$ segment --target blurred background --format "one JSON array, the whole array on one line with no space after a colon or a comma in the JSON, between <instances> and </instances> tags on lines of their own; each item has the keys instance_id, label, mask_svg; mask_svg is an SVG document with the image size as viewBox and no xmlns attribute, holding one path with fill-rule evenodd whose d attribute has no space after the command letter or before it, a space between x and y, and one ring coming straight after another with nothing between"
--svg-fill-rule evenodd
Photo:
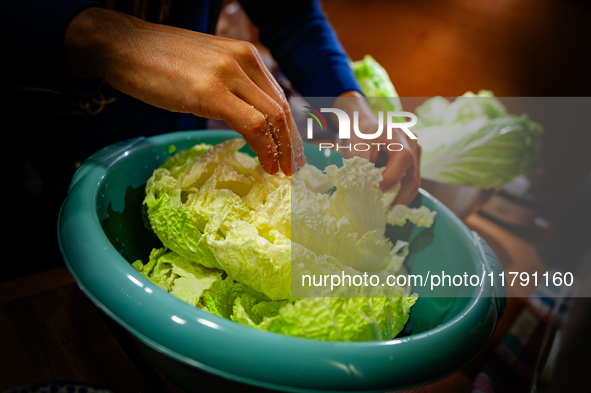
<instances>
[{"instance_id":1,"label":"blurred background","mask_svg":"<svg viewBox=\"0 0 591 393\"><path fill-rule=\"evenodd\" d=\"M483 0L479 1L459 0L368 0L363 2L351 0L324 0L322 4L340 39L352 59L359 59L369 52L389 72L400 95L409 97L458 96L466 92L484 89L492 90L498 96L588 96L591 85L589 70L591 63L589 48L591 33L588 2L571 0Z\"/></svg>"},{"instance_id":2,"label":"blurred background","mask_svg":"<svg viewBox=\"0 0 591 393\"><path fill-rule=\"evenodd\" d=\"M550 97L591 96L591 6L588 2L571 0L484 0L480 1L458 0L370 0L361 2L352 0L324 0L324 9L351 59L358 60L369 53L386 69L399 95L405 97L459 96L469 91L491 90L497 97ZM591 165L587 148L591 143L591 134L588 130L556 128L549 124L545 126L541 166L535 186L548 200L544 215L551 217L589 172ZM537 121L540 114L532 113L531 118Z\"/></svg>"}]
</instances>

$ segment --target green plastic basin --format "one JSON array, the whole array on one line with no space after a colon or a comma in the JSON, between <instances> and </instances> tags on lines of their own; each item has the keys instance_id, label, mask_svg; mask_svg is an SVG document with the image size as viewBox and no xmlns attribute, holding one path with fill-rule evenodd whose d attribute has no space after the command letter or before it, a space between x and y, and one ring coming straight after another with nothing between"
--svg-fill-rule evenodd
<instances>
[{"instance_id":1,"label":"green plastic basin","mask_svg":"<svg viewBox=\"0 0 591 393\"><path fill-rule=\"evenodd\" d=\"M60 213L58 224L58 239L65 262L82 290L97 306L131 333L154 364L174 382L187 391L233 391L251 388L304 392L311 391L389 391L424 384L443 377L459 369L482 351L487 345L506 306L506 290L496 281L488 282L489 272L497 277L503 270L494 254L482 239L468 228L443 205L422 189L415 202L437 211L436 223L430 230L401 232L412 244L407 263L413 274L474 274L485 277L485 285L470 288L440 287L431 292L429 288L416 288L419 298L401 335L391 341L353 343L327 342L291 337L262 331L235 323L189 305L158 287L135 270L130 263L138 259L146 261L151 248L160 244L144 227L141 214L144 186L154 169L173 154L168 150L172 144L179 151L201 142L214 144L239 135L230 131L188 131L130 140L104 148L88 159L75 174ZM327 156L312 145L306 145L307 161L321 168L331 164L341 165L342 155L333 153Z\"/></svg>"}]
</instances>

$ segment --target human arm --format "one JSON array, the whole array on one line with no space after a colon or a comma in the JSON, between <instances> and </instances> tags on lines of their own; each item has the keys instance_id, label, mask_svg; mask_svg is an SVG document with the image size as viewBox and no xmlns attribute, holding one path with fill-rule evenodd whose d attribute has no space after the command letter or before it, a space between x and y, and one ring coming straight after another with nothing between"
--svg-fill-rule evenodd
<instances>
[{"instance_id":1,"label":"human arm","mask_svg":"<svg viewBox=\"0 0 591 393\"><path fill-rule=\"evenodd\" d=\"M14 66L20 77L13 83L22 86L43 87L68 93L92 95L103 81L122 92L154 106L176 112L192 113L198 116L226 121L233 129L243 136L257 156L264 169L270 173L282 172L289 174L305 163L299 133L291 138L291 129L295 127L287 101L282 90L264 65L254 46L248 43L147 22L123 13L105 9L86 1L66 0L73 6L58 12L50 1L34 0L42 6L30 10L34 20L44 19L38 14L44 10L58 15L55 27L49 20L39 29L31 22L16 45L6 44L23 64L23 71ZM38 41L49 41L46 36L52 34L50 51L38 47ZM38 53L47 55L47 63L31 62ZM14 15L24 15L25 9L14 9Z\"/></svg>"},{"instance_id":2,"label":"human arm","mask_svg":"<svg viewBox=\"0 0 591 393\"><path fill-rule=\"evenodd\" d=\"M74 77L99 77L121 92L160 108L224 121L243 137L257 155L262 166L268 173L275 173L280 169L288 175L296 169L292 162L292 146L291 129L295 127L287 101L280 87L264 65L254 46L248 43L147 22L119 12L90 7L74 18L66 31L65 39L66 53L71 72ZM305 159L302 154L301 140L293 137L293 157L297 165L303 165Z\"/></svg>"}]
</instances>

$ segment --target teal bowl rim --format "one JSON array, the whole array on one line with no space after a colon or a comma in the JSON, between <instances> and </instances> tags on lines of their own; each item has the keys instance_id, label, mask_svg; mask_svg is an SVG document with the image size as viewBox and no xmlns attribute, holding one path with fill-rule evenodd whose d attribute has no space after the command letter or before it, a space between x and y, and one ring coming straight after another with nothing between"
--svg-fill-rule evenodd
<instances>
[{"instance_id":1,"label":"teal bowl rim","mask_svg":"<svg viewBox=\"0 0 591 393\"><path fill-rule=\"evenodd\" d=\"M65 262L81 289L94 304L146 345L167 357L227 379L265 388L299 392L322 391L379 391L407 388L438 379L459 369L479 353L492 337L497 322L505 308L506 295L498 285L484 285L476 289L471 300L458 315L444 324L428 331L383 342L328 342L293 337L262 331L227 320L192 306L167 293L138 272L112 245L103 230L96 211L97 197L100 186L111 165L127 156L141 145L171 145L181 138L198 140L212 136L229 138L239 136L232 131L197 130L172 133L137 139L106 147L93 156L100 156L100 164L89 159L81 166L74 177L58 219L58 243ZM491 266L491 259L485 257L482 247L483 241L466 227L461 220L424 190L419 190L422 196L432 201L438 212L451 220L473 257L478 274L498 271L499 266Z\"/></svg>"}]
</instances>

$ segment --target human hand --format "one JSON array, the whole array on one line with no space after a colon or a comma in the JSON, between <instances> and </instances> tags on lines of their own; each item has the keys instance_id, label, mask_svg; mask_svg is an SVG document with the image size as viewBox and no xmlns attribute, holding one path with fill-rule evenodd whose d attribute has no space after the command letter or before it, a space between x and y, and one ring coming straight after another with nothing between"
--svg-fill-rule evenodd
<instances>
[{"instance_id":1,"label":"human hand","mask_svg":"<svg viewBox=\"0 0 591 393\"><path fill-rule=\"evenodd\" d=\"M283 91L264 64L255 47L249 43L146 22L125 14L100 8L88 8L77 15L68 26L64 39L68 63L72 77L100 77L113 87L124 93L154 106L176 112L191 113L197 116L225 121L232 129L241 134L257 156L262 167L270 174L275 174L281 169L287 176L305 164L302 142Z\"/></svg>"},{"instance_id":2,"label":"human hand","mask_svg":"<svg viewBox=\"0 0 591 393\"><path fill-rule=\"evenodd\" d=\"M369 144L371 148L367 151L345 150L345 157L358 156L365 158L379 166L385 163L385 167L382 172L383 179L380 183L380 187L384 192L400 182L401 188L392 204L409 204L417 196L420 183L420 164L421 148L418 144L416 139L410 139L401 129L394 129L392 139L388 141L385 129L377 139L369 141L359 138L352 130L349 142L352 146L359 142ZM378 131L378 120L373 113L366 99L359 92L350 91L342 94L335 100L334 106L344 110L350 114L350 119L353 120L352 111L359 111L359 131L370 134ZM404 149L397 151L389 151L386 146L393 143L400 143Z\"/></svg>"}]
</instances>

